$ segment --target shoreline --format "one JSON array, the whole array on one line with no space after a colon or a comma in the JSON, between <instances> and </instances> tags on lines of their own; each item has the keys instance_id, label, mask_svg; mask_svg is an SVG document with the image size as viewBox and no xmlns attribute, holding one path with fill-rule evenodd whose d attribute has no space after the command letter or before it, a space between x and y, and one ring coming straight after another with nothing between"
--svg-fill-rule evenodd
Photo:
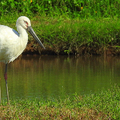
<instances>
[{"instance_id":1,"label":"shoreline","mask_svg":"<svg viewBox=\"0 0 120 120\"><path fill-rule=\"evenodd\" d=\"M0 106L0 112L1 110L0 117L3 119L91 119L101 119L105 120L110 119L120 119L120 115L119 111L120 107L119 105L120 93L120 87L116 85L114 85L107 90L103 90L99 93L92 94L94 93L92 93L88 95L78 96L80 95L75 94L71 97L68 97L64 99L46 100L36 100L38 99L32 100L32 101L28 99L22 100L22 99L11 101L10 100L10 105L7 105L7 102L3 101L2 102Z\"/></svg>"},{"instance_id":2,"label":"shoreline","mask_svg":"<svg viewBox=\"0 0 120 120\"><path fill-rule=\"evenodd\" d=\"M112 55L110 56L116 55L120 55L120 23L119 18L94 18L84 19L76 18L72 19L62 18L61 16L51 17L45 16L47 17L39 16L35 15L31 20L31 23L34 30L44 45L46 49L44 50L40 47L38 45L33 38L29 35L28 34L29 38L28 44L23 54L38 54L59 55ZM15 19L8 19L8 16L5 16L5 19L0 19L0 22L4 25L6 25L16 30L15 24L16 20L20 15L17 15L13 17Z\"/></svg>"},{"instance_id":3,"label":"shoreline","mask_svg":"<svg viewBox=\"0 0 120 120\"><path fill-rule=\"evenodd\" d=\"M35 48L29 45L32 45L29 43L26 48L22 54L25 55L35 55L33 54L42 55L68 55L81 56L88 55L92 56L90 55L97 56L104 56L102 55L107 56L119 56L120 54L120 49L116 47L112 46L110 46L107 48L102 48L104 47L100 48L92 48L83 46L79 48L80 49L76 51L74 50L70 52L67 52L67 49L66 51L64 50L59 50L59 52L58 54L54 48L45 47L47 48L45 50L40 48L41 47ZM36 46L38 46L37 44Z\"/></svg>"}]
</instances>

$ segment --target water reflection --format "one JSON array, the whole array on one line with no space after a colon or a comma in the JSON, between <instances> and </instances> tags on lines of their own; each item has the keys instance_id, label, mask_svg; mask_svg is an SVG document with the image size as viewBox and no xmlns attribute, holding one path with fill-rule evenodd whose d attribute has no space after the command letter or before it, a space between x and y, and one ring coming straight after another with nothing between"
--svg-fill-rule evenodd
<instances>
[{"instance_id":1,"label":"water reflection","mask_svg":"<svg viewBox=\"0 0 120 120\"><path fill-rule=\"evenodd\" d=\"M71 95L75 93L80 94L88 94L92 92L100 91L102 88L107 89L113 84L120 84L119 80L120 78L120 73L119 75L120 67L120 58L118 57L106 57L108 58L100 57L78 57L58 56L22 56L22 57L9 64L8 69L8 82L10 95L10 99L24 98L28 98L32 99L37 98L41 99L42 98L46 99L53 98L65 97L67 95ZM2 62L0 65L0 70L2 94L2 98L6 99L5 84L3 76L4 70L4 65Z\"/></svg>"}]
</instances>

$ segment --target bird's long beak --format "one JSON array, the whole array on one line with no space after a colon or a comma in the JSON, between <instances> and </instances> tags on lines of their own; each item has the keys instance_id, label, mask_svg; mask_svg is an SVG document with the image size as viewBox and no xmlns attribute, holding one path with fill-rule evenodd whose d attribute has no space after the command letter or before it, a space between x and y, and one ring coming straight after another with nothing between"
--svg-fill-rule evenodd
<instances>
[{"instance_id":1,"label":"bird's long beak","mask_svg":"<svg viewBox=\"0 0 120 120\"><path fill-rule=\"evenodd\" d=\"M28 31L33 37L40 45L42 47L45 49L44 45L42 43L34 31L31 26L28 26L27 31L28 29Z\"/></svg>"}]
</instances>

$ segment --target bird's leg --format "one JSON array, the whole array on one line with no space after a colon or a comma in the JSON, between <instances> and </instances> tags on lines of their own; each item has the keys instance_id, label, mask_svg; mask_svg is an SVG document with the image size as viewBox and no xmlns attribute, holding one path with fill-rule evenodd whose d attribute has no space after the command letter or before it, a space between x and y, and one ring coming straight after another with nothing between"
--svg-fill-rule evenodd
<instances>
[{"instance_id":1,"label":"bird's leg","mask_svg":"<svg viewBox=\"0 0 120 120\"><path fill-rule=\"evenodd\" d=\"M9 103L9 95L7 82L7 66L8 64L6 62L5 68L4 79L5 79L6 87L7 99L8 105Z\"/></svg>"},{"instance_id":2,"label":"bird's leg","mask_svg":"<svg viewBox=\"0 0 120 120\"><path fill-rule=\"evenodd\" d=\"M0 80L0 105L1 103L1 78Z\"/></svg>"}]
</instances>

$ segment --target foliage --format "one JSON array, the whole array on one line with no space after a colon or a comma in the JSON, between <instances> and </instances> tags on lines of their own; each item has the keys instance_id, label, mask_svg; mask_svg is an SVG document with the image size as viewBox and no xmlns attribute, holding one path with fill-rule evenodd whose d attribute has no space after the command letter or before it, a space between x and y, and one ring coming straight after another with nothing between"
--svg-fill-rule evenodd
<instances>
[{"instance_id":1,"label":"foliage","mask_svg":"<svg viewBox=\"0 0 120 120\"><path fill-rule=\"evenodd\" d=\"M28 15L29 14L34 14L39 13L40 15L42 14L52 16L58 16L64 14L68 15L72 17L88 18L89 17L112 17L116 16L119 17L120 10L119 5L120 7L120 0L21 0L23 1L19 0L13 1L15 0L10 0L4 1L6 0L1 0L0 3L1 8L0 15L2 15L16 12L19 13L21 12Z\"/></svg>"}]
</instances>

